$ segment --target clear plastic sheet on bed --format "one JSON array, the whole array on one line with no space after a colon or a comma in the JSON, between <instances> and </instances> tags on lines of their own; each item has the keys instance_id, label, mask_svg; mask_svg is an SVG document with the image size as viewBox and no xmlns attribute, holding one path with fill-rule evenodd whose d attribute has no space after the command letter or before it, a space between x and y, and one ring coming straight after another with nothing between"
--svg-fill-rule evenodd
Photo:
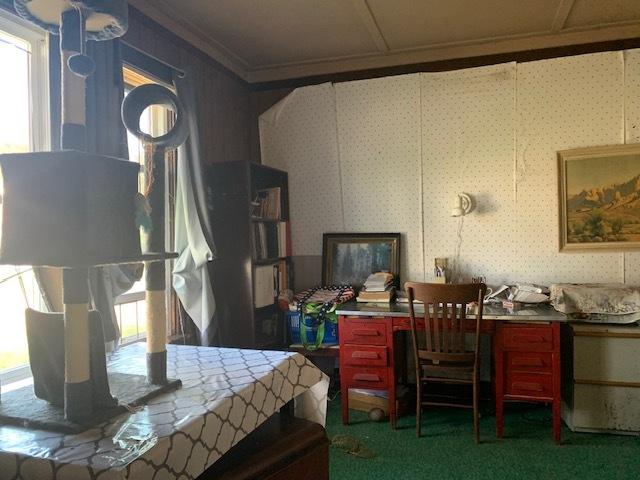
<instances>
[{"instance_id":1,"label":"clear plastic sheet on bed","mask_svg":"<svg viewBox=\"0 0 640 480\"><path fill-rule=\"evenodd\" d=\"M195 478L238 442L289 401L295 398L295 415L325 425L328 378L302 355L297 353L169 345L168 350L168 375L183 380L182 388L155 398L145 405L80 434L70 435L0 425L0 480L11 479L37 480L98 479L102 480L117 479ZM124 347L110 356L109 370L143 375L146 370L145 345L139 343Z\"/></svg>"}]
</instances>

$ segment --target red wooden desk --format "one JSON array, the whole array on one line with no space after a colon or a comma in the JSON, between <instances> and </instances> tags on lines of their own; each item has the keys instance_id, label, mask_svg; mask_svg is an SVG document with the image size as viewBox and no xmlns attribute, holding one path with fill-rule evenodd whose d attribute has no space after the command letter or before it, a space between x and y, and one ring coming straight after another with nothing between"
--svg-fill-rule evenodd
<instances>
[{"instance_id":1,"label":"red wooden desk","mask_svg":"<svg viewBox=\"0 0 640 480\"><path fill-rule=\"evenodd\" d=\"M560 323L566 321L565 316L547 305L515 311L486 304L480 331L493 337L492 345L495 370L492 379L495 385L496 415L496 430L498 437L502 437L503 427L503 401L545 402L552 404L554 438L559 444L561 427L560 404ZM410 330L408 306L395 304L387 305L361 304L350 302L341 306L337 312L339 316L340 370L343 424L349 424L348 388L361 388L388 391L390 423L394 427L396 422L396 355L394 337L394 332ZM475 317L468 314L468 328L470 332L475 332ZM424 328L424 323L418 319L418 328Z\"/></svg>"}]
</instances>

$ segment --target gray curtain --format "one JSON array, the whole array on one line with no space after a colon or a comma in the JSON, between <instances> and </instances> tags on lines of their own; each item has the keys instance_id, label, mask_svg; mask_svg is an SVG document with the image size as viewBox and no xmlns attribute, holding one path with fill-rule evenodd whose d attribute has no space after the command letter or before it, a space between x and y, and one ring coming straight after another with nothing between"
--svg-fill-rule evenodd
<instances>
[{"instance_id":1,"label":"gray curtain","mask_svg":"<svg viewBox=\"0 0 640 480\"><path fill-rule=\"evenodd\" d=\"M88 55L92 57L96 66L94 74L88 77L86 97L87 151L127 159L128 154L126 130L121 120L120 109L124 95L124 88L120 42L117 38L116 40L97 42L90 41L87 46ZM101 313L105 337L105 341L118 343L120 336L113 302L117 296L129 290L142 275L142 264L134 265L110 266L93 268L90 272L90 286L92 306Z\"/></svg>"},{"instance_id":2,"label":"gray curtain","mask_svg":"<svg viewBox=\"0 0 640 480\"><path fill-rule=\"evenodd\" d=\"M173 287L180 300L182 307L197 329L199 344L207 346L219 344L219 328L215 318L216 312L216 303L209 273L209 262L215 258L215 249L207 209L207 199L205 179L198 126L198 106L194 77L189 70L182 75L176 74L173 79L177 94L184 106L189 128L189 137L178 153L175 228L175 245L179 255L174 264L173 275ZM184 325L185 316L181 315Z\"/></svg>"}]
</instances>

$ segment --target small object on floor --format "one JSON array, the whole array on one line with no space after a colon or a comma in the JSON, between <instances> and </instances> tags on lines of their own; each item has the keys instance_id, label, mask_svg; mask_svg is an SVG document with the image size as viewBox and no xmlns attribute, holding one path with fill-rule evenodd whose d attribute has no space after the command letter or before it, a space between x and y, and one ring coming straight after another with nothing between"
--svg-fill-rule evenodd
<instances>
[{"instance_id":1,"label":"small object on floor","mask_svg":"<svg viewBox=\"0 0 640 480\"><path fill-rule=\"evenodd\" d=\"M351 455L362 458L375 458L377 454L365 446L356 438L350 435L338 434L331 439L331 445L342 450Z\"/></svg>"},{"instance_id":2,"label":"small object on floor","mask_svg":"<svg viewBox=\"0 0 640 480\"><path fill-rule=\"evenodd\" d=\"M368 413L369 419L376 422L380 422L384 420L386 416L384 411L380 408L372 408Z\"/></svg>"}]
</instances>

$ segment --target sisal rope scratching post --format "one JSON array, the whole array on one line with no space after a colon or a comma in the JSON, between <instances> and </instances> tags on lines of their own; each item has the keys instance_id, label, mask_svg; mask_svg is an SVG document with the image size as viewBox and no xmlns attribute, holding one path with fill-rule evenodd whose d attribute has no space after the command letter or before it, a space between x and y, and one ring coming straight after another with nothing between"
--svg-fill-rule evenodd
<instances>
[{"instance_id":1,"label":"sisal rope scratching post","mask_svg":"<svg viewBox=\"0 0 640 480\"><path fill-rule=\"evenodd\" d=\"M90 373L88 268L64 268L63 275L65 362L64 409L65 418L71 421L83 421L89 418L93 412L92 383ZM86 150L85 85L85 79L70 70L69 59L80 52L84 28L78 29L78 25L85 22L77 8L62 12L60 28L61 68L62 86L61 90L62 108L61 145L63 150L71 149L82 151Z\"/></svg>"},{"instance_id":2,"label":"sisal rope scratching post","mask_svg":"<svg viewBox=\"0 0 640 480\"><path fill-rule=\"evenodd\" d=\"M145 294L146 314L147 350L147 381L152 384L163 384L167 382L166 366L167 362L166 356L167 322L165 295L166 279L165 261L161 262L145 262L145 275L146 289ZM145 179L147 196L151 210L150 214L152 229L146 236L144 251L165 251L165 149L151 147L145 149L151 153L144 160L151 163L147 165Z\"/></svg>"},{"instance_id":3,"label":"sisal rope scratching post","mask_svg":"<svg viewBox=\"0 0 640 480\"><path fill-rule=\"evenodd\" d=\"M133 89L124 100L122 108L122 118L126 129L145 144L145 195L150 219L143 247L143 252L165 251L165 155L167 150L176 148L184 142L188 135L188 128L185 119L182 104L172 91L158 84L146 84ZM167 382L166 359L167 320L165 295L166 281L166 273L165 262L145 262L147 357L147 382L160 386ZM153 105L162 105L170 108L174 111L176 118L174 125L165 135L154 137L141 131L139 123L140 117L146 108Z\"/></svg>"}]
</instances>

